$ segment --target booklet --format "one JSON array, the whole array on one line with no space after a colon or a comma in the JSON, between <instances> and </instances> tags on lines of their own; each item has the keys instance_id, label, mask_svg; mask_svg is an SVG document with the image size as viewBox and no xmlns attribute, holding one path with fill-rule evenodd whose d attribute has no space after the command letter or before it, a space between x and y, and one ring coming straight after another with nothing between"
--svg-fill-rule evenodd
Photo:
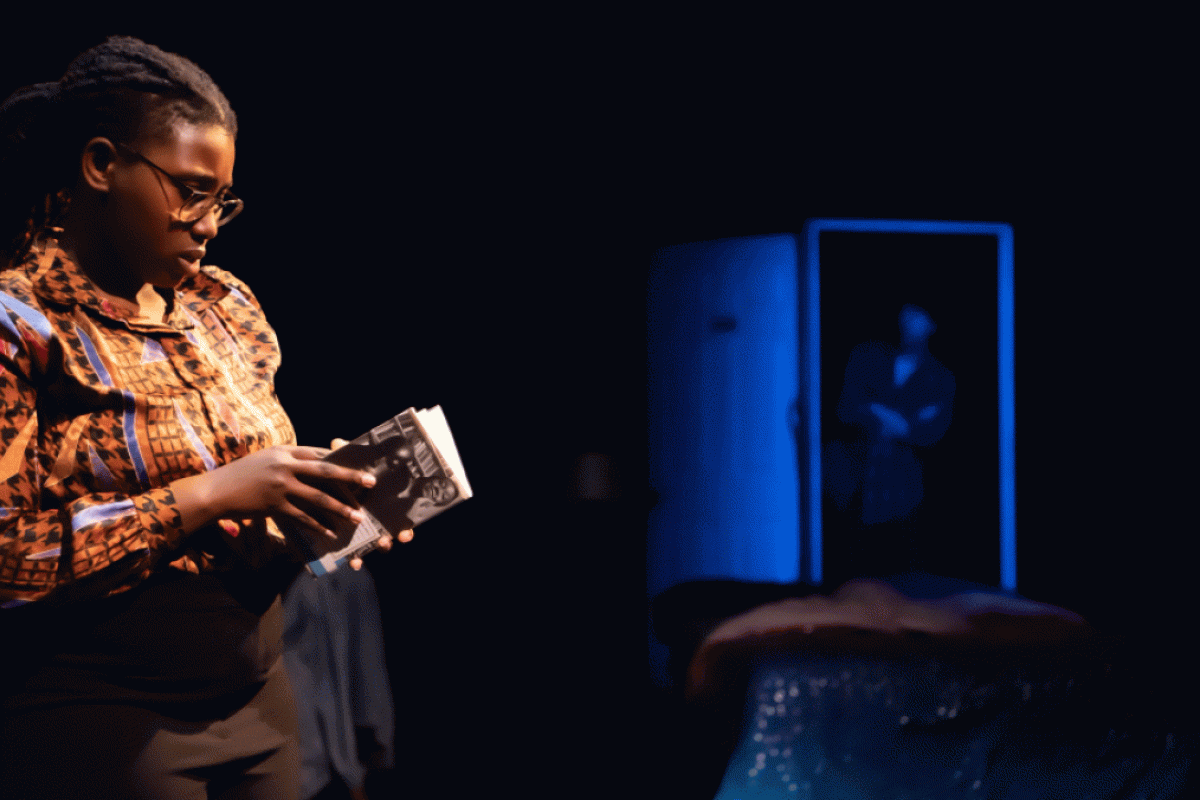
<instances>
[{"instance_id":1,"label":"booklet","mask_svg":"<svg viewBox=\"0 0 1200 800\"><path fill-rule=\"evenodd\" d=\"M365 520L357 526L343 518L327 521L338 538L326 540L310 539L313 558L305 565L313 575L324 575L375 548L380 536L411 528L472 496L472 491L441 406L420 410L410 408L331 453L324 460L374 474L377 482L374 487L352 489L345 484L322 484L322 489L364 510Z\"/></svg>"}]
</instances>

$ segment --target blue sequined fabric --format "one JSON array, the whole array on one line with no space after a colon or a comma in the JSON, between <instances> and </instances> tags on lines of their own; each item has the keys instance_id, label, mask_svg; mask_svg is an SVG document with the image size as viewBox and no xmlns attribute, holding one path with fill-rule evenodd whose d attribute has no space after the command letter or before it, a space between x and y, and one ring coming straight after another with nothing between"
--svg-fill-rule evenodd
<instances>
[{"instance_id":1,"label":"blue sequined fabric","mask_svg":"<svg viewBox=\"0 0 1200 800\"><path fill-rule=\"evenodd\" d=\"M982 682L964 668L929 658L894 659L806 655L760 665L751 682L742 736L715 800L772 800L792 797L807 800L894 800L990 798L1080 800L1087 798L1177 798L1195 755L1196 736L1178 731L1131 725L1114 712L1106 716L1105 687L1070 677L1043 678L1031 668L1011 668Z\"/></svg>"}]
</instances>

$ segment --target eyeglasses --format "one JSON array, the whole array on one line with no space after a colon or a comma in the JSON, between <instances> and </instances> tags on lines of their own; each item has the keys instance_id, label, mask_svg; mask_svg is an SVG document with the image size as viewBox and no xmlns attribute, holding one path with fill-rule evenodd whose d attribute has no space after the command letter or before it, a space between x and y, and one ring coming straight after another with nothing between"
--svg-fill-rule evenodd
<instances>
[{"instance_id":1,"label":"eyeglasses","mask_svg":"<svg viewBox=\"0 0 1200 800\"><path fill-rule=\"evenodd\" d=\"M228 191L219 196L214 194L196 190L154 163L141 154L118 142L116 148L148 165L170 181L180 193L182 203L178 211L178 220L185 224L193 224L211 213L215 206L218 210L217 225L224 225L240 213L244 206L243 201Z\"/></svg>"}]
</instances>

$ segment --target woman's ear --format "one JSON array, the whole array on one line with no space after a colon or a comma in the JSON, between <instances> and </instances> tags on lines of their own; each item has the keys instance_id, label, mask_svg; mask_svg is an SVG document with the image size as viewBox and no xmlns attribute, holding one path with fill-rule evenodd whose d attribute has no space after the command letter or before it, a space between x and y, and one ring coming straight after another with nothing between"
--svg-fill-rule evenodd
<instances>
[{"instance_id":1,"label":"woman's ear","mask_svg":"<svg viewBox=\"0 0 1200 800\"><path fill-rule=\"evenodd\" d=\"M116 149L110 140L104 137L95 137L88 141L82 152L81 159L81 178L93 189L100 192L106 193L111 189L112 173L116 158Z\"/></svg>"}]
</instances>

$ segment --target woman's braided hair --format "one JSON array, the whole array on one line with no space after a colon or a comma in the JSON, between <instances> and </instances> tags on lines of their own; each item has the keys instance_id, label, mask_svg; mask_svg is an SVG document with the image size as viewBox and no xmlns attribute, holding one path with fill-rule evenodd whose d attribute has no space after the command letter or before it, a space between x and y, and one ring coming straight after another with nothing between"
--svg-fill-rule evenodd
<instances>
[{"instance_id":1,"label":"woman's braided hair","mask_svg":"<svg viewBox=\"0 0 1200 800\"><path fill-rule=\"evenodd\" d=\"M72 62L60 80L20 88L0 105L0 253L5 263L23 249L38 230L53 223L64 212L69 190L78 175L79 157L87 141L100 135L120 144L165 134L178 120L195 124L218 124L236 137L237 125L233 109L211 78L192 61L131 37L113 37L81 54Z\"/></svg>"}]
</instances>

